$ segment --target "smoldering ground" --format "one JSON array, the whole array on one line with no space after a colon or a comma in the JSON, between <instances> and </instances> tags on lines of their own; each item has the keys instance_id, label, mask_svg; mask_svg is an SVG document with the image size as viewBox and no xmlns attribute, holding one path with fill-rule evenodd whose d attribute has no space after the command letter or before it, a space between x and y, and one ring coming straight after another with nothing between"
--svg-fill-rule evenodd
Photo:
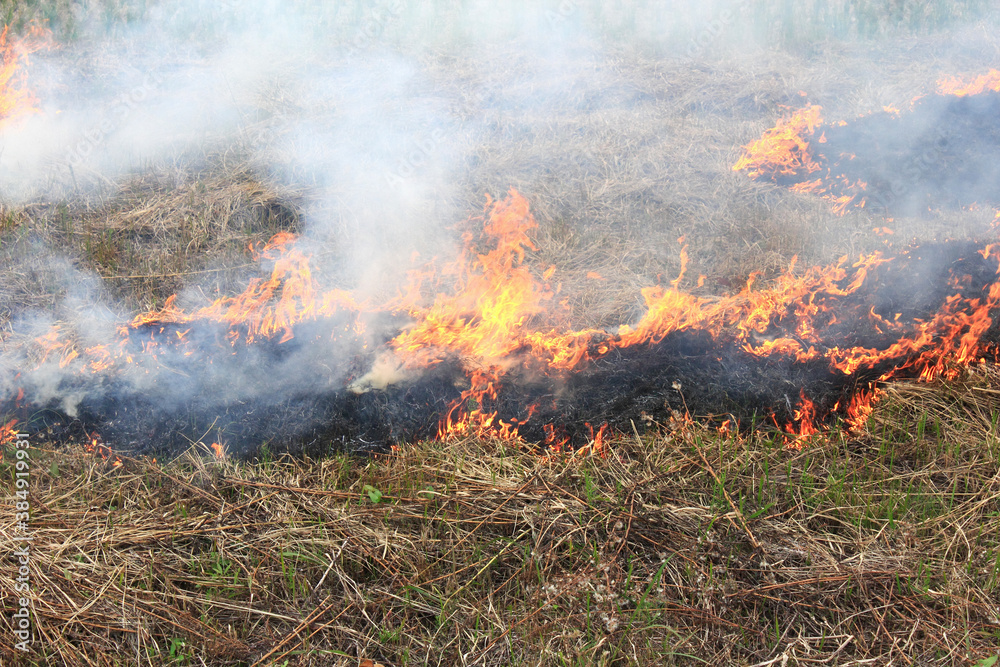
<instances>
[{"instance_id":1,"label":"smoldering ground","mask_svg":"<svg viewBox=\"0 0 1000 667\"><path fill-rule=\"evenodd\" d=\"M777 199L725 174L727 160L751 132L736 136L724 126L740 108L772 121L780 104L797 100L797 91L779 81L755 92L749 82L771 65L725 64L712 74L624 56L593 29L593 7L579 2L524 11L530 31L509 42L492 35L480 47L438 56L406 32L421 15L413 6L391 3L365 8L347 31L337 15L264 3L212 6L195 3L160 9L129 30L37 57L45 113L3 136L4 199L13 206L38 197L82 202L99 211L118 196L119 181L155 165L171 164L178 190L237 156L256 179L307 192L294 203L302 247L312 253L320 280L365 296L394 291L415 262L453 255L456 236L446 228L482 207L482 193L500 194L513 184L526 192L544 226L531 261L559 264L575 321L607 328L636 319L644 308L637 288L678 272L676 237L689 233L694 274L706 273L711 285L738 285L749 264L775 273L795 255L826 261L825 243L802 232L800 201ZM373 350L406 322L390 321L365 338L346 336L312 345L317 336L297 329L295 342L197 362L166 352L149 365L115 380L82 380L54 358L28 382L28 357L5 351L5 365L42 405L68 416L90 414L91 423L114 422L120 441L138 448L189 420L188 438L230 409L229 429L259 414L262 429L274 424L283 406L308 440L357 437L360 442L432 435L435 420L423 414L426 406L448 405L463 387L445 373L427 376L437 393L433 399L417 398L411 385L390 390L421 416L374 433L321 432L341 399L387 423L388 394L350 398L342 389L374 360ZM133 315L102 289L79 261L50 265L60 285L75 284L83 274L94 286L86 300L105 305L99 326L80 316L78 304L52 312L18 312L12 320L21 339L42 335L55 323L88 346L120 344L115 328ZM724 4L670 8L692 26L711 26L713 39L700 58L753 46L737 21L715 21ZM682 398L669 383L696 386L673 369L655 381L648 404L677 410ZM180 285L178 303L188 308L204 304L214 285L193 278ZM817 212L819 227L828 238L854 233L860 222L842 222ZM468 13L464 35L488 30L499 9ZM528 399L570 395L531 376ZM607 280L606 288L573 290L591 270ZM706 401L702 413L737 409L730 400ZM153 426L120 425L150 412L160 415ZM194 333L213 346L223 333L210 326ZM764 403L787 406L790 384ZM154 240L138 229L131 240L140 249ZM742 223L760 218L765 232L752 232ZM683 59L687 40L670 46ZM705 192L725 192L714 202ZM590 418L580 409L574 423ZM663 13L661 27L675 20Z\"/></svg>"}]
</instances>

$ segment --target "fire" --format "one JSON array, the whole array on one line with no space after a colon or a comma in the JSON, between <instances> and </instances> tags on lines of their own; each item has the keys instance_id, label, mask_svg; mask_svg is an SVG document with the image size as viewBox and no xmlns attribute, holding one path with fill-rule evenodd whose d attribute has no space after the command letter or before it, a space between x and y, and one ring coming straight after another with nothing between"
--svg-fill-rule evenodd
<instances>
[{"instance_id":1,"label":"fire","mask_svg":"<svg viewBox=\"0 0 1000 667\"><path fill-rule=\"evenodd\" d=\"M750 177L755 178L774 175L811 174L823 168L811 154L809 140L823 123L820 106L812 105L792 112L789 116L778 121L775 127L766 131L762 138L746 146L743 155L733 167L734 171L747 171Z\"/></svg>"},{"instance_id":2,"label":"fire","mask_svg":"<svg viewBox=\"0 0 1000 667\"><path fill-rule=\"evenodd\" d=\"M29 63L29 55L42 50L52 48L52 34L41 22L30 25L27 36L16 38L9 35L9 26L5 26L0 33L0 128L38 112L38 100L28 86L26 68Z\"/></svg>"},{"instance_id":3,"label":"fire","mask_svg":"<svg viewBox=\"0 0 1000 667\"><path fill-rule=\"evenodd\" d=\"M874 412L874 406L882 392L877 387L869 390L862 390L855 393L846 409L846 420L851 430L860 431L864 429L869 417Z\"/></svg>"},{"instance_id":4,"label":"fire","mask_svg":"<svg viewBox=\"0 0 1000 667\"><path fill-rule=\"evenodd\" d=\"M964 81L959 77L952 77L941 79L938 83L938 89L940 94L959 96L977 95L987 91L1000 92L1000 70L992 69L986 74L980 75L969 81Z\"/></svg>"},{"instance_id":5,"label":"fire","mask_svg":"<svg viewBox=\"0 0 1000 667\"><path fill-rule=\"evenodd\" d=\"M464 235L464 250L456 260L441 271L441 275L454 276L454 290L450 293L439 292L428 308L421 305L408 309L418 322L392 341L392 346L409 366L425 367L440 362L445 354L463 354L490 364L500 363L522 344L521 337L530 319L544 312L544 303L553 297L551 287L537 281L523 262L527 251L537 250L527 234L537 226L528 209L528 202L515 191L509 198L495 203L489 199L482 234L494 244L482 254L475 251L475 239L470 231ZM416 275L411 288L417 294L436 273L429 272ZM413 302L413 293L404 301Z\"/></svg>"},{"instance_id":6,"label":"fire","mask_svg":"<svg viewBox=\"0 0 1000 667\"><path fill-rule=\"evenodd\" d=\"M360 306L348 292L337 290L320 293L313 279L308 257L294 246L295 236L289 233L279 233L261 249L252 249L257 258L275 262L270 277L266 280L253 280L245 291L236 297L219 299L209 305L188 314L176 306L176 296L169 297L161 309L137 316L130 325L131 330L167 324L180 325L203 321L223 323L230 326L230 341L251 344L255 341L277 337L280 344L293 338L293 326L302 322L332 315L341 309L360 310ZM178 331L174 333L182 342L187 332Z\"/></svg>"},{"instance_id":7,"label":"fire","mask_svg":"<svg viewBox=\"0 0 1000 667\"><path fill-rule=\"evenodd\" d=\"M798 407L794 412L794 420L797 425L795 428L788 429L799 436L809 436L818 433L815 423L816 413L815 403L806 396L804 390L800 390L799 402Z\"/></svg>"},{"instance_id":8,"label":"fire","mask_svg":"<svg viewBox=\"0 0 1000 667\"><path fill-rule=\"evenodd\" d=\"M17 424L19 420L13 419L0 426L0 446L16 440L18 431L14 428Z\"/></svg>"},{"instance_id":9,"label":"fire","mask_svg":"<svg viewBox=\"0 0 1000 667\"><path fill-rule=\"evenodd\" d=\"M188 312L170 298L162 308L138 316L120 329L118 343L86 347L58 328L37 339L39 364L59 365L82 374L106 374L136 363L155 364L163 351L213 355L193 331L222 330L226 334L210 343L234 349L258 344L285 345L298 334L301 323L322 320L338 322L333 335L354 336L364 333L366 318L382 312L406 317L411 323L382 344L368 376L352 379L348 389L359 392L381 388L449 362L464 371L466 386L440 416L436 435L442 439L473 436L514 440L555 397L511 410L502 403L518 377L538 377L558 385L577 373L637 349L652 349L676 333L699 332L746 357L821 368L858 387L834 405L819 402L802 388L786 398L788 423L778 423L799 443L817 432L821 423L838 414L853 428L862 428L878 395L877 384L896 377L947 378L995 352L986 337L1000 306L1000 278L981 290L970 288L971 280L956 264L944 289L949 294L937 312L920 318L877 309L871 297L899 263L921 261L916 250L893 257L877 253L800 271L793 262L784 274L763 288L755 274L738 293L710 299L683 291L687 252L682 245L680 273L666 284L643 289L647 312L636 324L613 331L572 329L549 281L555 269L535 271L528 260L536 249L530 234L537 227L526 199L513 189L502 200L487 199L483 217L471 220L458 258L440 266L430 264L412 272L407 289L379 303L361 301L345 290L323 290L311 271L310 258L289 234L280 234L256 252L273 265L269 278L252 281L243 293ZM1000 273L1000 244L970 249L961 262L979 262L976 272ZM544 423L544 444L555 452L571 443L558 424ZM589 450L598 454L606 447L607 425L589 427ZM89 448L106 457L114 455L95 433ZM210 445L217 457L225 457L224 443Z\"/></svg>"},{"instance_id":10,"label":"fire","mask_svg":"<svg viewBox=\"0 0 1000 667\"><path fill-rule=\"evenodd\" d=\"M791 178L798 180L790 187L793 191L814 193L832 201L836 212L843 213L854 198L849 192L865 188L865 183L841 178L831 183L831 170L810 143L823 125L822 110L819 105L812 105L792 112L789 116L778 121L775 127L766 131L762 138L746 146L743 154L733 167L733 171L745 171L754 179L769 178L778 182ZM815 143L826 143L825 132L815 139Z\"/></svg>"},{"instance_id":11,"label":"fire","mask_svg":"<svg viewBox=\"0 0 1000 667\"><path fill-rule=\"evenodd\" d=\"M105 444L99 434L93 433L84 448L87 453L99 456L105 461L109 461L113 467L121 467L123 462L120 456L116 455L112 449Z\"/></svg>"},{"instance_id":12,"label":"fire","mask_svg":"<svg viewBox=\"0 0 1000 667\"><path fill-rule=\"evenodd\" d=\"M743 171L754 180L767 179L798 192L815 194L831 202L834 213L843 214L851 207L862 208L873 203L894 202L901 191L907 195L924 176L936 170L934 162L958 128L949 128L940 105L942 101L1000 92L1000 70L992 69L988 73L966 80L956 77L940 79L936 95L914 97L905 113L895 106L885 105L879 112L848 122L825 123L820 105L812 105L790 112L764 133L761 138L746 145L732 170ZM921 110L926 111L930 122L938 121L946 126L928 140L927 146L908 155L890 141L884 141L886 121L900 123ZM859 152L885 151L899 162L872 165L853 150L841 151L834 146L851 145ZM926 128L926 122L915 122L909 125L917 141ZM860 174L877 175L882 182L874 184ZM966 109L954 109L955 113L977 113Z\"/></svg>"},{"instance_id":13,"label":"fire","mask_svg":"<svg viewBox=\"0 0 1000 667\"><path fill-rule=\"evenodd\" d=\"M251 281L243 292L188 310L175 297L119 326L114 341L88 345L80 334L57 325L33 340L36 368L57 368L100 379L129 368L148 373L182 354L211 364L214 353L236 353L260 344L279 349L303 334L309 323L336 323L324 335L368 342L370 321L382 315L406 320L408 324L373 344L365 369L345 383L343 393L380 390L439 367L457 367L462 375L446 407L435 419L438 439L477 437L517 440L529 425L544 433L544 445L555 453L576 443L555 423L536 424L533 420L556 409L559 389L576 373L609 364L635 350L652 349L678 334L695 332L746 358L823 370L851 383L852 390L831 405L803 389L789 391L772 419L799 444L818 432L824 422L840 416L851 429L863 428L880 393L879 384L902 376L926 381L956 377L964 367L996 355L994 324L1000 308L1000 277L983 287L959 269L951 270L937 311L915 315L892 311L873 295L894 266L917 260L905 251L895 256L877 253L801 270L794 259L785 273L763 287L756 273L737 292L710 298L687 291L688 246L679 238L680 269L674 277L641 289L646 314L613 330L575 329L559 299L558 268L533 266L535 221L526 198L513 188L499 201L487 196L482 215L467 223L458 256L444 264L429 263L411 272L405 288L391 297L362 299L346 289L326 289L314 274L312 259L293 234L282 232L250 252L270 269L267 276ZM789 112L743 151L731 169L827 198L838 213L870 203L875 186L849 167L864 160L863 151L842 150L835 139L852 124L825 121L820 105L809 105ZM26 83L29 55L52 46L51 33L38 23L20 39L0 30L0 129L38 112L38 101ZM960 98L1000 93L1000 69L969 79L941 79L935 95L914 97L907 112L889 104L873 115L893 123L940 97ZM511 408L503 403L512 386L524 378L544 380L556 388L537 401ZM1000 245L985 245L969 251L981 257L976 275L1000 275ZM603 455L607 446L608 424L586 425L587 452ZM84 447L119 467L122 461L95 432ZM226 443L214 441L208 448L218 459L226 458ZM0 426L0 443L11 439L16 420ZM605 281L601 272L587 271L588 281ZM879 227L874 233L892 236L892 228ZM736 428L727 418L723 430Z\"/></svg>"}]
</instances>

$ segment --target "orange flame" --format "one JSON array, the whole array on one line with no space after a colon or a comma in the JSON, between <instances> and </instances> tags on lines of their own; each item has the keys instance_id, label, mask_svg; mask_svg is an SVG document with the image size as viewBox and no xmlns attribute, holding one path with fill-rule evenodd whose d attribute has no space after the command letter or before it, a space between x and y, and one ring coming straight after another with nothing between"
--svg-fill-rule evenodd
<instances>
[{"instance_id":1,"label":"orange flame","mask_svg":"<svg viewBox=\"0 0 1000 667\"><path fill-rule=\"evenodd\" d=\"M809 140L823 121L820 106L812 105L792 112L789 116L778 121L775 127L766 131L762 138L746 146L743 155L733 167L733 171L747 171L750 178L757 178L763 175L784 174L812 173L821 169L821 165L814 160L809 147Z\"/></svg>"},{"instance_id":2,"label":"orange flame","mask_svg":"<svg viewBox=\"0 0 1000 667\"><path fill-rule=\"evenodd\" d=\"M41 22L30 25L27 35L21 38L13 38L9 36L9 26L5 26L0 33L0 128L38 112L38 100L28 86L26 68L29 63L29 54L53 47L51 32Z\"/></svg>"},{"instance_id":3,"label":"orange flame","mask_svg":"<svg viewBox=\"0 0 1000 667\"><path fill-rule=\"evenodd\" d=\"M874 411L875 404L882 392L877 387L869 390L861 390L854 394L849 403L846 410L846 420L850 430L857 431L863 430L869 418Z\"/></svg>"},{"instance_id":4,"label":"orange flame","mask_svg":"<svg viewBox=\"0 0 1000 667\"><path fill-rule=\"evenodd\" d=\"M293 337L293 326L298 323L333 314L342 308L357 311L360 307L348 292L337 290L320 293L312 276L308 256L293 246L296 238L293 234L282 232L273 237L257 254L260 259L273 260L274 264L270 278L266 280L253 280L246 290L236 297L218 299L210 305L188 314L176 306L176 295L168 298L160 310L137 316L131 323L132 330L151 324L183 324L204 320L230 324L230 340L235 343L239 339L249 344L261 339L270 339L280 333L279 342L286 342ZM186 331L177 335L182 339Z\"/></svg>"},{"instance_id":5,"label":"orange flame","mask_svg":"<svg viewBox=\"0 0 1000 667\"><path fill-rule=\"evenodd\" d=\"M0 427L0 445L3 445L12 442L17 439L17 432L14 427L18 424L18 419L12 419Z\"/></svg>"},{"instance_id":6,"label":"orange flame","mask_svg":"<svg viewBox=\"0 0 1000 667\"><path fill-rule=\"evenodd\" d=\"M538 226L528 210L528 202L513 189L508 198L495 203L488 198L486 206L488 213L483 229L483 237L496 245L482 254L474 252L474 239L471 233L464 234L465 249L456 261L443 269L442 275L454 276L455 288L452 294L438 293L430 306L411 308L409 313L419 319L414 327L394 339L392 346L409 365L424 367L440 362L442 351L467 355L487 363L498 363L521 345L520 336L532 317L543 312L543 302L552 298L552 290L537 282L523 262L527 251L536 249L527 233ZM417 275L414 284L417 291L432 274Z\"/></svg>"},{"instance_id":7,"label":"orange flame","mask_svg":"<svg viewBox=\"0 0 1000 667\"><path fill-rule=\"evenodd\" d=\"M113 467L121 467L123 462L120 456L116 455L112 449L103 443L101 436L97 433L93 433L84 448L87 453L100 456L102 460L109 461Z\"/></svg>"},{"instance_id":8,"label":"orange flame","mask_svg":"<svg viewBox=\"0 0 1000 667\"><path fill-rule=\"evenodd\" d=\"M979 94L989 91L1000 92L1000 70L992 69L987 73L976 77L969 81L964 81L959 77L947 77L938 81L938 89L940 94L959 96L960 97Z\"/></svg>"},{"instance_id":9,"label":"orange flame","mask_svg":"<svg viewBox=\"0 0 1000 667\"><path fill-rule=\"evenodd\" d=\"M794 412L794 418L795 426L789 425L788 430L796 435L803 436L809 436L814 435L819 432L815 425L816 411L815 404L806 395L804 390L800 390L800 398L798 406Z\"/></svg>"},{"instance_id":10,"label":"orange flame","mask_svg":"<svg viewBox=\"0 0 1000 667\"><path fill-rule=\"evenodd\" d=\"M955 292L938 312L924 320L907 321L881 314L852 296L871 282L870 273L893 259L877 253L797 272L794 260L785 273L763 289L753 274L739 293L712 299L696 296L681 290L687 259L686 245L681 248L681 272L666 285L644 288L647 311L635 326L622 326L617 333L564 327L565 314L553 300L554 291L547 282L551 268L536 276L525 260L535 247L528 233L536 227L526 200L514 189L502 201L487 200L481 235L465 232L465 247L456 260L436 269L432 265L412 273L407 291L380 304L358 302L348 291L320 289L310 270L309 256L295 246L293 236L282 233L261 249L260 256L274 265L269 279L253 281L243 293L187 313L172 298L158 311L141 315L121 329L118 344L81 348L58 328L37 339L41 362L95 373L130 363L137 344L154 359L162 342L183 350L190 344L187 327L199 321L218 322L228 328L230 344L248 344L265 339L283 343L293 338L296 323L347 313L352 332L362 331L365 312L406 312L414 323L388 343L385 353L402 369L425 369L446 360L460 360L470 382L437 426L440 439L474 436L513 440L539 407L526 405L518 418L501 420L494 406L509 371L528 362L550 374L564 373L625 347L658 343L674 331L699 330L738 346L750 355L824 364L847 377L878 368L888 368L872 384L906 373L924 380L953 377L961 367L978 361L988 352L983 338L1000 308L1000 280L976 298L963 298L958 277L951 282ZM802 392L788 403L794 423L780 426L799 438L817 433L817 423L831 414L828 406L818 407ZM845 322L855 328L893 337L893 343L877 348L831 340L829 335ZM834 407L854 429L863 426L878 392L868 389L857 393L847 405ZM546 446L555 451L567 444L565 436L546 424ZM605 447L606 431L603 426L592 432L591 447L595 453ZM1000 245L987 245L979 254L1000 264ZM101 443L95 438L91 448L100 451Z\"/></svg>"},{"instance_id":11,"label":"orange flame","mask_svg":"<svg viewBox=\"0 0 1000 667\"><path fill-rule=\"evenodd\" d=\"M842 155L833 161L818 155L813 143L822 144L827 142L821 106L812 105L794 111L779 120L774 127L765 131L761 138L745 146L742 155L732 167L733 171L745 171L750 178L757 180L765 178L780 182L782 177L794 177L799 180L790 186L791 191L812 193L832 202L834 213L843 214L850 205L863 209L867 203L865 195L868 184L863 181L851 181L842 175L835 175L834 170L838 160L854 160L855 155ZM1000 93L1000 70L992 69L987 73L966 81L958 77L945 78L938 81L938 94L963 97L991 91ZM886 105L881 109L885 113L899 118L900 112L896 106ZM911 108L923 96L917 96L910 102ZM848 124L841 120L834 124L841 126Z\"/></svg>"}]
</instances>

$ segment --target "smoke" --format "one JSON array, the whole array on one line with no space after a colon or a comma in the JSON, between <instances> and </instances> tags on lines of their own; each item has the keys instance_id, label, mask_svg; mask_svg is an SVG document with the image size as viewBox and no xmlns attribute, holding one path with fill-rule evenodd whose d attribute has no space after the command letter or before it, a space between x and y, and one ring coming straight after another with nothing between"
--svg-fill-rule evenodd
<instances>
[{"instance_id":1,"label":"smoke","mask_svg":"<svg viewBox=\"0 0 1000 667\"><path fill-rule=\"evenodd\" d=\"M382 36L403 21L404 2L367 6L351 23L335 8L262 1L236 3L200 2L169 3L152 9L147 17L110 34L81 17L82 35L32 60L31 85L43 105L40 113L0 131L0 201L11 207L32 201L111 196L123 176L165 163L196 169L214 154L234 153L262 178L309 191L301 246L317 255L316 273L364 297L394 288L416 250L427 256L451 251L442 223L455 223L454 209L443 207L460 161L455 144L466 136L416 58L403 56L382 44ZM160 357L153 366L129 371L115 391L155 391L166 406L208 394L220 402L257 398L263 385L273 394L316 389L315 382L338 383L345 372L342 360L356 353L354 347L382 341L364 340L345 347L330 343L283 350L279 360L248 352L234 365L221 358L205 369L193 369L183 358ZM96 320L80 304L111 302L96 276L59 257L56 249L32 249L31 265L49 273L66 296L53 313L22 312L13 324L19 337L37 338L57 323L83 347L120 344L110 310ZM51 363L17 381L44 403L77 382L78 361ZM32 365L17 352L3 353L8 377ZM62 409L73 415L85 387L63 396ZM194 292L181 296L194 302Z\"/></svg>"},{"instance_id":2,"label":"smoke","mask_svg":"<svg viewBox=\"0 0 1000 667\"><path fill-rule=\"evenodd\" d=\"M620 247L636 241L632 227L657 225L692 207L692 190L717 188L701 167L677 166L683 151L706 151L716 162L739 138L685 136L691 125L652 122L694 116L710 107L709 96L674 83L697 63L731 56L771 36L747 25L770 25L766 11L742 0L628 4L613 8L580 0L500 5L491 2L421 3L392 0L363 3L192 0L157 4L139 20L107 30L93 15L80 14L78 38L33 57L31 84L43 106L41 113L0 131L0 202L11 207L34 201L113 196L123 177L165 163L192 170L220 157L244 163L261 179L305 191L299 248L312 255L319 285L347 288L361 300L392 294L412 266L456 252L452 226L482 205L482 195L537 183L537 200L577 243L588 217L608 228L594 247L595 270L621 272L623 284L648 284L656 271L622 268ZM24 346L9 344L0 356L0 399L23 387L37 405L51 405L67 415L190 414L197 424L236 405L276 406L298 398L344 391L354 378L365 376L380 391L410 376L372 353L406 321L374 320L359 334L348 316L311 331L305 326L291 342L233 349L222 325L203 324L186 334L195 346L223 353L191 356L168 345L145 357L140 329L130 337L137 361L113 378L83 370L83 360L51 357L38 367ZM122 345L118 327L129 320L95 276L45 247L33 256L67 296L52 309L22 311L7 342L44 337L56 326L81 349ZM679 68L662 73L641 59L623 59L615 41L622 33ZM658 236L631 254L651 264L676 251ZM187 304L205 303L194 284L178 300ZM649 80L640 80L633 69L650 69Z\"/></svg>"}]
</instances>

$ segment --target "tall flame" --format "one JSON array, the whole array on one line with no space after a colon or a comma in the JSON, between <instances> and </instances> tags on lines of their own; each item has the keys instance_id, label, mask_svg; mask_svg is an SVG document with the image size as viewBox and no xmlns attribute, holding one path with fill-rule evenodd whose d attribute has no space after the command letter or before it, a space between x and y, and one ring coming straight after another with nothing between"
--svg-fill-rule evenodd
<instances>
[{"instance_id":1,"label":"tall flame","mask_svg":"<svg viewBox=\"0 0 1000 667\"><path fill-rule=\"evenodd\" d=\"M486 206L487 214L481 233L493 245L479 254L472 231L464 234L464 248L457 260L442 269L440 275L453 279L454 287L449 293L439 292L429 307L415 305L408 310L417 320L415 325L392 341L392 346L408 364L423 367L439 362L442 353L466 355L486 363L500 363L522 343L521 338L531 318L545 311L543 303L552 298L552 290L537 281L523 262L527 251L537 250L527 234L537 226L523 197L513 191L509 197L498 202L488 199ZM411 284L416 293L438 273L432 270L417 274Z\"/></svg>"},{"instance_id":2,"label":"tall flame","mask_svg":"<svg viewBox=\"0 0 1000 667\"><path fill-rule=\"evenodd\" d=\"M12 419L0 426L0 445L6 444L15 440L17 436L17 431L14 429L18 422L16 419Z\"/></svg>"}]
</instances>

